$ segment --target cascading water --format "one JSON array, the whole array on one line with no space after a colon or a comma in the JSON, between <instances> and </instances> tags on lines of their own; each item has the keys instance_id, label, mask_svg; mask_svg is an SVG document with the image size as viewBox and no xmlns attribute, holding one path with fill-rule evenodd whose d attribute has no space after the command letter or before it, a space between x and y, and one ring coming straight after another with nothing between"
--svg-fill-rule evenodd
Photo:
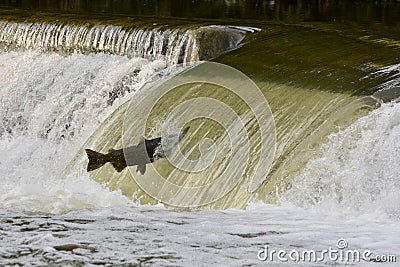
<instances>
[{"instance_id":1,"label":"cascading water","mask_svg":"<svg viewBox=\"0 0 400 267\"><path fill-rule=\"evenodd\" d=\"M400 201L399 197L400 183L398 176L400 172L398 164L400 158L398 138L400 134L400 102L385 103L383 106L358 120L348 128L329 136L329 140L321 149L321 156L317 159L310 161L302 172L291 182L292 188L280 197L282 201L292 203L331 217L342 216L358 216L368 214L373 217L394 218L400 218Z\"/></svg>"},{"instance_id":2,"label":"cascading water","mask_svg":"<svg viewBox=\"0 0 400 267\"><path fill-rule=\"evenodd\" d=\"M28 143L33 140L41 150L31 148L34 152L28 154L28 158L36 158L28 164L46 166L56 159L62 158L46 178L52 181L61 179L64 184L66 177L90 177L84 170L86 157L83 152L83 145L103 150L122 147L121 134L123 116L126 106L122 105L136 93L145 83L165 77L179 70L168 66L180 62L196 62L200 55L208 55L237 46L246 31L254 31L254 28L212 26L193 29L160 30L156 29L139 29L126 30L118 26L82 26L35 23L18 23L2 21L0 25L0 42L5 50L1 55L3 72L7 74L2 81L2 119L0 133L9 150L13 142ZM342 95L324 94L324 100L320 97L321 111L316 113L308 112L302 125L295 125L296 129L278 131L279 142L277 149L272 178L268 178L266 183L257 194L249 193L245 182L240 183L233 193L213 204L213 208L244 207L252 200L264 199L274 191L275 186L286 187L291 184L290 179L281 180L282 174L292 178L299 170L298 161L304 147L313 144L312 134L301 141L292 137L295 130L300 137L311 131L328 131L332 128L325 126L312 126L321 114L329 114L343 104L355 110L359 101ZM121 190L123 194L143 204L157 202L146 194L134 182L130 174L126 172L119 174L108 168L104 167L101 172L92 176L96 181L114 190ZM193 88L188 88L171 99L179 98L184 99L187 94L197 95L197 90L203 94L225 100L229 105L240 107L238 100L209 88L198 89L197 85ZM27 171L21 158L18 164L13 167L19 179L27 179L20 172ZM42 156L45 160L38 160L39 152L49 145L55 149L45 152L51 155ZM276 112L276 118L286 115L287 119L283 126L290 122L290 114ZM257 140L253 148L252 157L258 157L256 149L259 145ZM188 179L175 174L173 179L181 182ZM294 93L304 94L302 89L292 88L290 92ZM197 128L208 129L203 122L198 122ZM220 37L210 46L210 36ZM17 197L11 195L12 190L7 194L7 200ZM163 108L156 117L162 121ZM195 176L198 181L193 183L201 184L202 177ZM387 79L393 84L397 75ZM370 75L382 76L383 70ZM209 51L212 46L217 47L213 53ZM170 109L176 104L167 102ZM27 83L20 83L23 76ZM49 210L58 209L50 205ZM152 132L154 137L160 133ZM73 165L67 164L74 159ZM9 185L4 192L10 191ZM74 158L77 152L79 160ZM379 86L378 93L383 90ZM207 130L203 134L210 135ZM249 137L257 139L257 135ZM84 143L92 135L88 143ZM27 137L31 141L23 141ZM306 156L300 160L308 160ZM146 103L144 99L138 101ZM17 93L12 93L17 88Z\"/></svg>"},{"instance_id":3,"label":"cascading water","mask_svg":"<svg viewBox=\"0 0 400 267\"><path fill-rule=\"evenodd\" d=\"M171 64L177 63L180 59L181 62L189 62L198 59L196 41L193 37L193 31L189 29L187 30L175 30L139 29L141 28L126 30L119 26L107 26L101 25L91 27L72 25L33 23L18 23L2 21L0 24L0 42L8 48L39 49L45 51L53 51L70 53L72 52L83 53L100 52L119 55L126 55L130 57L140 56L155 59L165 56ZM182 48L187 46L187 50Z\"/></svg>"},{"instance_id":4,"label":"cascading water","mask_svg":"<svg viewBox=\"0 0 400 267\"><path fill-rule=\"evenodd\" d=\"M4 77L0 80L1 95L1 123L0 132L3 154L1 166L5 175L1 190L1 194L3 208L27 209L33 211L60 212L72 209L125 203L125 199L116 193L104 193L108 191L90 179L87 173L82 171L67 178L63 177L64 170L68 164L81 149L86 140L114 110L127 100L146 83L180 70L167 66L181 62L192 63L197 61L201 53L201 36L208 28L164 30L150 29L137 29L127 30L114 26L81 26L32 23L18 23L1 21L0 26L0 44L4 50L0 55L0 70ZM209 55L220 49L229 49L237 45L243 37L247 28L234 28L211 26L209 30L211 35L221 34L220 41L216 40L216 50ZM90 196L109 194L111 199L104 202ZM87 185L82 185L84 179L90 181Z\"/></svg>"},{"instance_id":5,"label":"cascading water","mask_svg":"<svg viewBox=\"0 0 400 267\"><path fill-rule=\"evenodd\" d=\"M346 238L351 248L370 249L375 253L399 254L398 226L399 192L398 172L399 150L398 141L400 120L398 99L399 65L377 64L368 56L368 71L363 71L365 61L354 57L336 59L342 50L334 50L326 58L320 50L317 66L313 65L312 58L302 54L317 48L298 50L299 42L288 41L290 49L283 47L287 39L299 35L320 36L318 32L301 29L273 34L276 26L266 25L262 35L240 49L224 55L245 68L271 104L277 128L277 148L272 170L259 189L251 192L247 183L240 183L224 198L219 199L200 211L168 211L138 186L126 170L118 175L108 164L90 175L85 170L87 161L83 149L88 146L105 150L124 146L120 137L123 113L127 108L127 101L134 97L149 105L143 86L188 69L199 60L212 58L223 52L237 47L251 28L219 26L161 27L150 25L130 28L108 25L84 26L38 22L17 23L1 20L0 25L0 142L0 194L1 232L0 264L22 264L30 262L40 265L51 264L90 264L140 265L144 263L163 265L195 265L204 262L219 265L258 265L257 252L265 243L271 245L271 249L315 249L320 251L334 246L338 238ZM212 96L238 109L249 134L251 156L259 157L260 138L253 119L244 110L247 106L234 96L220 93L219 89L205 84L180 87L156 106L146 137L160 136L158 126L165 116L156 116L173 108L169 101L177 102L194 97ZM234 155L227 153L227 158L217 158L220 165L208 170L206 180L200 175L173 177L176 172L164 159L154 164L182 184L196 185L218 179L225 166L225 160ZM224 131L221 125L195 121L191 125L190 139L199 134L212 140ZM249 174L256 163L250 161L250 167L243 169L239 163L232 173ZM342 49L341 38L332 39ZM282 41L275 45L271 39L281 37ZM343 61L352 67L338 67ZM135 143L140 136L128 136ZM181 194L177 200L193 197ZM131 116L128 121L137 122L138 118ZM354 41L344 40L347 48ZM236 128L233 122L228 129ZM237 155L243 152L239 147Z\"/></svg>"},{"instance_id":6,"label":"cascading water","mask_svg":"<svg viewBox=\"0 0 400 267\"><path fill-rule=\"evenodd\" d=\"M130 59L124 57L99 54L93 55L79 55L63 56L32 51L25 52L9 52L1 54L1 71L6 77L0 81L2 90L1 99L1 114L2 118L1 131L2 166L4 175L1 192L3 206L10 208L16 204L24 209L56 212L83 207L89 207L101 202L90 200L89 195L105 195L100 186L90 183L85 186L82 181L88 180L85 174L64 181L60 178L66 163L71 160L91 133L115 108L122 99L115 97L124 95L128 97L136 91L158 71L166 67L165 61L150 61L138 58ZM85 187L89 190L81 191ZM76 202L76 206L69 201ZM21 199L27 200L21 203Z\"/></svg>"},{"instance_id":7,"label":"cascading water","mask_svg":"<svg viewBox=\"0 0 400 267\"><path fill-rule=\"evenodd\" d=\"M222 52L236 47L242 40L246 31L255 31L251 28L241 27L225 27L213 26L177 29L139 28L126 29L121 26L106 25L84 26L61 24L31 23L20 23L4 21L0 21L0 45L6 49L38 49L42 51L52 51L64 53L93 53L100 52L131 57L144 57L150 59L165 59L169 64L188 63L217 56ZM207 48L199 49L207 43Z\"/></svg>"}]
</instances>

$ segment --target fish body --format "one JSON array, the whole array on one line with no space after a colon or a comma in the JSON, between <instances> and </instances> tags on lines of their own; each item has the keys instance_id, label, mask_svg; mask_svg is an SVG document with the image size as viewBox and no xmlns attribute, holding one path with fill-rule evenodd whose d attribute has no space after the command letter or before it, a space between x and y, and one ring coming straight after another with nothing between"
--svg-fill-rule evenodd
<instances>
[{"instance_id":1,"label":"fish body","mask_svg":"<svg viewBox=\"0 0 400 267\"><path fill-rule=\"evenodd\" d=\"M110 149L107 154L100 153L90 149L85 149L89 161L87 167L88 172L95 170L110 162L117 172L121 172L128 166L138 166L137 171L144 175L146 169L146 165L153 162L157 159L164 158L171 153L173 147L177 145L180 140L185 136L189 128L187 126L178 136L177 141L173 142L166 147L162 147L162 141L161 137L147 140L142 137L139 144L129 147L116 150ZM175 136L169 136L165 138L172 138Z\"/></svg>"}]
</instances>

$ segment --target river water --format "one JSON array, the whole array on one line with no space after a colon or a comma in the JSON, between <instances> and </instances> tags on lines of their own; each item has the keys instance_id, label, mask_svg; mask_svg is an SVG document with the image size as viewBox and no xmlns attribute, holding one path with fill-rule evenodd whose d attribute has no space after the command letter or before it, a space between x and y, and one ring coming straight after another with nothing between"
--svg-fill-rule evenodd
<instances>
[{"instance_id":1,"label":"river water","mask_svg":"<svg viewBox=\"0 0 400 267\"><path fill-rule=\"evenodd\" d=\"M400 159L400 69L398 4L394 1L383 4L321 1L318 5L307 1L199 1L173 8L177 1L147 1L138 6L122 1L82 1L52 2L0 1L2 18L0 22L0 111L0 265L79 266L87 265L158 266L252 266L293 264L297 266L380 265L396 266L400 256L400 188L398 163ZM206 119L191 120L189 134L182 142L182 149L192 160L207 154L201 148L192 150L203 139L216 143L215 158L216 165L197 172L178 171L165 158L149 165L145 177L149 180L157 170L165 179L162 185L153 185L157 193L146 191L134 167L117 174L109 163L97 171L86 173L86 157L83 148L103 151L137 143L143 111L164 88L154 85L182 74L194 79L194 84L181 84L158 99L145 121L144 134L147 138L157 137L168 113L181 109L177 114L221 114L218 124ZM267 104L254 106L241 95L228 93L212 82L215 76L228 85L240 84L244 79L242 75L249 77L245 92L256 86ZM244 121L249 143L248 151L241 145L228 146L226 131L236 132L239 118ZM215 182L220 186L186 195L181 188L206 186ZM230 107L239 116L229 120L230 110L206 104L212 98ZM195 79L216 66L206 84ZM169 191L165 181L180 185L179 192ZM265 124L258 124L253 112L264 115ZM236 75L226 76L222 64L226 64ZM257 176L256 167L261 166L265 175ZM249 178L252 174L259 177L259 183ZM236 144L242 144L240 138L232 137ZM226 178L245 177L234 182ZM269 148L265 155L260 148Z\"/></svg>"}]
</instances>

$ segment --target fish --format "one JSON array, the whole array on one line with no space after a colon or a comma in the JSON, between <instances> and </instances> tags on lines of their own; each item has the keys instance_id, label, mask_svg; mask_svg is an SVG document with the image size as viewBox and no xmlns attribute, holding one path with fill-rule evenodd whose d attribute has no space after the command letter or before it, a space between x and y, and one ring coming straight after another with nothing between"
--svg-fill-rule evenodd
<instances>
[{"instance_id":1,"label":"fish","mask_svg":"<svg viewBox=\"0 0 400 267\"><path fill-rule=\"evenodd\" d=\"M87 167L87 173L97 169L110 162L111 164L117 172L121 172L128 166L137 166L137 172L139 172L143 175L146 171L146 165L155 161L155 160L167 157L172 151L173 147L177 145L180 140L182 140L189 130L189 127L185 127L178 135L171 135L164 137L168 140L172 140L172 142L165 142L165 147L162 146L162 137L160 137L148 140L141 136L139 143L136 145L125 148L117 149L110 149L107 154L100 153L90 149L85 149L89 161Z\"/></svg>"}]
</instances>

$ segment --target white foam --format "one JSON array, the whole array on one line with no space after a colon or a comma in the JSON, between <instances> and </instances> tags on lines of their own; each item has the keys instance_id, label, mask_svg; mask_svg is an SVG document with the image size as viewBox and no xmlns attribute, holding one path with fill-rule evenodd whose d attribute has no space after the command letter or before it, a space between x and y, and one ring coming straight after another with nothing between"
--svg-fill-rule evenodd
<instances>
[{"instance_id":1,"label":"white foam","mask_svg":"<svg viewBox=\"0 0 400 267\"><path fill-rule=\"evenodd\" d=\"M195 32L190 29L171 29L161 30L157 28L151 29L144 29L138 28L126 29L120 26L108 25L83 26L64 24L32 23L19 23L0 20L0 46L7 50L10 49L36 49L44 51L57 51L65 53L80 53L101 52L110 54L121 55L132 57L139 56L154 60L157 59L163 59L172 65L182 62L190 62L198 60L197 42L195 38Z\"/></svg>"},{"instance_id":2,"label":"white foam","mask_svg":"<svg viewBox=\"0 0 400 267\"><path fill-rule=\"evenodd\" d=\"M399 141L400 131L400 103L393 102L383 105L366 116L361 118L345 130L330 135L329 140L322 148L322 156L317 159L310 161L304 170L295 180L292 184L293 188L282 197L282 201L287 201L296 205L316 212L324 216L344 217L349 216L368 216L376 218L400 218L400 182L399 178L400 170L400 145Z\"/></svg>"},{"instance_id":3,"label":"white foam","mask_svg":"<svg viewBox=\"0 0 400 267\"><path fill-rule=\"evenodd\" d=\"M83 168L73 175L62 179L64 169L74 157L91 134L118 106L124 102L159 71L165 69L167 63L161 60L151 61L140 58L129 59L126 57L101 54L85 55L76 54L66 57L55 54L45 54L33 51L0 53L0 70L4 78L0 80L1 119L0 130L0 170L2 181L0 185L0 208L13 210L58 213L82 209L92 209L133 204L118 191L113 192L92 180ZM118 91L126 93L110 102L110 93Z\"/></svg>"}]
</instances>

